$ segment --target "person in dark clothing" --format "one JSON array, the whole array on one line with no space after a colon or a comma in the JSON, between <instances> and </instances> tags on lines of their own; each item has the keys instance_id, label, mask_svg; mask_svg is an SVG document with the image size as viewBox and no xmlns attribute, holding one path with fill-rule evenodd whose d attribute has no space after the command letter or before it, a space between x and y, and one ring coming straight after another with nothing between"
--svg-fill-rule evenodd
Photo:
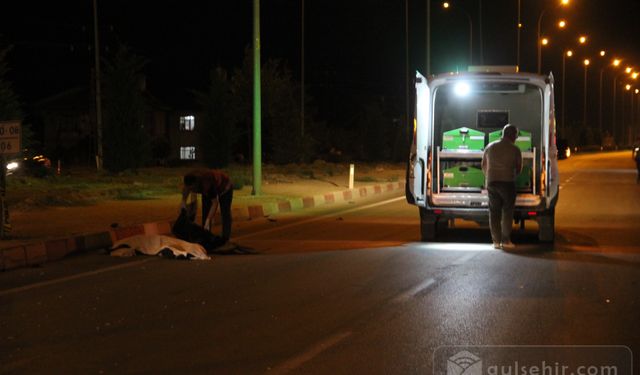
<instances>
[{"instance_id":1,"label":"person in dark clothing","mask_svg":"<svg viewBox=\"0 0 640 375\"><path fill-rule=\"evenodd\" d=\"M187 173L183 179L184 187L182 195L182 208L186 207L187 199L191 193L202 194L202 221L204 229L211 231L213 225L214 219L218 206L220 206L222 222L222 238L225 243L230 239L232 219L231 212L231 207L233 196L233 190L231 181L228 175L221 171L214 169L207 169L203 170L197 170Z\"/></svg>"}]
</instances>

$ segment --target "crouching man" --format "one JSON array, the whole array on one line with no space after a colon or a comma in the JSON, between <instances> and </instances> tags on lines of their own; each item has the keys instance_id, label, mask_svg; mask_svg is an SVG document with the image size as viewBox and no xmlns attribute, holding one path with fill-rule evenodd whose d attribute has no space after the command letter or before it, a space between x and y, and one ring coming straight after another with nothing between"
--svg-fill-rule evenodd
<instances>
[{"instance_id":1,"label":"crouching man","mask_svg":"<svg viewBox=\"0 0 640 375\"><path fill-rule=\"evenodd\" d=\"M213 228L214 219L218 206L220 207L222 223L222 238L225 244L230 239L232 222L231 207L233 196L233 190L231 181L228 175L219 170L213 169L203 169L189 172L183 178L184 187L182 194L182 207L186 207L187 198L193 193L202 194L202 219L203 227L209 231Z\"/></svg>"}]
</instances>

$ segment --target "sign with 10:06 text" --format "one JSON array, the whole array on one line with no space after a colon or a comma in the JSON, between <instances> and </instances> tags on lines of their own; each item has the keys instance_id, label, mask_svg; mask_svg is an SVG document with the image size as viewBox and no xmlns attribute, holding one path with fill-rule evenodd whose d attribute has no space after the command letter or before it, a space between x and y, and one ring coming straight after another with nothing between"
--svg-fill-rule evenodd
<instances>
[{"instance_id":1,"label":"sign with 10:06 text","mask_svg":"<svg viewBox=\"0 0 640 375\"><path fill-rule=\"evenodd\" d=\"M14 154L19 152L21 148L21 126L20 122L16 121L12 121L8 122L0 122L0 155L7 155Z\"/></svg>"}]
</instances>

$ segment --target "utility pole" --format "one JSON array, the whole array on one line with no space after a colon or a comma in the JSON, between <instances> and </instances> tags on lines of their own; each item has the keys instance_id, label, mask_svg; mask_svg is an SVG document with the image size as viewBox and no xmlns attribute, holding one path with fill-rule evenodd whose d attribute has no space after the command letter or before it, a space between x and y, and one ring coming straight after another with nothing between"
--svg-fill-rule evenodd
<instances>
[{"instance_id":1,"label":"utility pole","mask_svg":"<svg viewBox=\"0 0 640 375\"><path fill-rule=\"evenodd\" d=\"M480 59L480 64L484 66L483 47L483 37L482 16L482 0L478 0L478 4L479 8L478 10L479 24L479 39Z\"/></svg>"},{"instance_id":2,"label":"utility pole","mask_svg":"<svg viewBox=\"0 0 640 375\"><path fill-rule=\"evenodd\" d=\"M427 0L426 3L426 78L428 79L431 73L430 51L431 47L431 37L430 33L431 25L431 0Z\"/></svg>"},{"instance_id":3,"label":"utility pole","mask_svg":"<svg viewBox=\"0 0 640 375\"><path fill-rule=\"evenodd\" d=\"M517 7L517 54L516 65L518 69L519 71L520 69L520 46L521 24L521 0L518 0Z\"/></svg>"},{"instance_id":4,"label":"utility pole","mask_svg":"<svg viewBox=\"0 0 640 375\"><path fill-rule=\"evenodd\" d=\"M102 130L102 120L101 97L100 65L98 25L97 8L97 0L93 0L94 35L94 47L95 69L95 86L96 114L96 166L97 170L102 170L103 164Z\"/></svg>"},{"instance_id":5,"label":"utility pole","mask_svg":"<svg viewBox=\"0 0 640 375\"><path fill-rule=\"evenodd\" d=\"M406 128L405 135L407 143L408 145L409 143L410 122L409 117L410 108L409 99L409 56L409 0L405 0L405 124Z\"/></svg>"},{"instance_id":6,"label":"utility pole","mask_svg":"<svg viewBox=\"0 0 640 375\"><path fill-rule=\"evenodd\" d=\"M253 0L253 55L254 59L253 70L254 89L253 108L253 186L252 195L260 195L261 193L261 113L261 84L260 43L260 0Z\"/></svg>"},{"instance_id":7,"label":"utility pole","mask_svg":"<svg viewBox=\"0 0 640 375\"><path fill-rule=\"evenodd\" d=\"M304 138L305 126L304 122L305 120L305 56L305 0L301 0L301 137Z\"/></svg>"}]
</instances>

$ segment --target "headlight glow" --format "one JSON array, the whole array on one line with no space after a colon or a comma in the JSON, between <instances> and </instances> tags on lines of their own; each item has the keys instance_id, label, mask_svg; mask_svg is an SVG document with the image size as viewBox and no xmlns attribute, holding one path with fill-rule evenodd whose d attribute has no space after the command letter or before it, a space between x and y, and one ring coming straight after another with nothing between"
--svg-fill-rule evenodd
<instances>
[{"instance_id":1,"label":"headlight glow","mask_svg":"<svg viewBox=\"0 0 640 375\"><path fill-rule=\"evenodd\" d=\"M18 162L9 162L6 166L7 170L12 171L18 168L19 166Z\"/></svg>"}]
</instances>

